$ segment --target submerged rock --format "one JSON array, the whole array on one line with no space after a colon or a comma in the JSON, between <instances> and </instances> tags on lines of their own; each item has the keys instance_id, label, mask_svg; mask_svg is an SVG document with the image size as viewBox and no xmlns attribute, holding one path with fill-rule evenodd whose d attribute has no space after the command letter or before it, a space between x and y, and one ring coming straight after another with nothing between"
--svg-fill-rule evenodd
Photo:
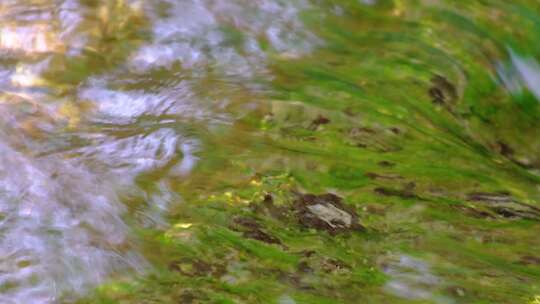
<instances>
[{"instance_id":1,"label":"submerged rock","mask_svg":"<svg viewBox=\"0 0 540 304\"><path fill-rule=\"evenodd\" d=\"M509 194L505 192L497 192L493 193L481 192L475 192L467 194L467 199L470 203L475 201L476 205L468 206L477 212L477 209L484 207L488 210L482 212L478 211L477 214L485 214L485 217L501 217L515 219L525 219L539 221L540 219L540 208L524 203L517 201ZM490 212L494 213L497 216L491 216Z\"/></svg>"},{"instance_id":2,"label":"submerged rock","mask_svg":"<svg viewBox=\"0 0 540 304\"><path fill-rule=\"evenodd\" d=\"M345 205L342 198L334 194L328 193L323 195L305 194L301 194L294 203L294 207L296 211L296 216L300 224L308 228L313 228L319 230L324 230L333 235L351 231L359 231L364 230L364 227L358 223L358 216L355 210Z\"/></svg>"}]
</instances>

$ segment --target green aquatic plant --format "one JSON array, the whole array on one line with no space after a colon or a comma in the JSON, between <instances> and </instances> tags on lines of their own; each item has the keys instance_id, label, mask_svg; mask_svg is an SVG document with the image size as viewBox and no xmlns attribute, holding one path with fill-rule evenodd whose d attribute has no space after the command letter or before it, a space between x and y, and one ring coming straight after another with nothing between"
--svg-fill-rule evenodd
<instances>
[{"instance_id":1,"label":"green aquatic plant","mask_svg":"<svg viewBox=\"0 0 540 304\"><path fill-rule=\"evenodd\" d=\"M147 252L158 268L148 276L101 287L95 298L81 303L508 303L525 303L540 291L540 278L538 228L540 217L538 168L540 105L527 89L515 96L506 91L496 73L498 64L511 65L513 56L538 56L540 8L534 1L393 1L320 1L320 7L304 13L303 20L324 43L310 54L297 58L270 51L272 79L269 92L258 93L254 108L217 132L220 136L207 135L200 156L204 160L189 179L173 186L185 200L170 217L173 226L166 231L140 232L151 241ZM307 222L302 217L311 209L298 205L298 197L310 193L319 195L329 192L337 194L349 211L321 200L318 208ZM333 217L337 226L353 214L365 229L328 230L312 223ZM241 33L226 28L232 43L241 43Z\"/></svg>"},{"instance_id":2,"label":"green aquatic plant","mask_svg":"<svg viewBox=\"0 0 540 304\"><path fill-rule=\"evenodd\" d=\"M133 245L101 244L99 238L89 240L89 246L104 247L121 260L129 260L123 246L136 248L148 263L138 271L118 271L78 302L82 303L537 303L540 292L540 110L538 91L540 44L540 3L532 0L502 1L413 0L265 1L267 12L248 1L231 1L215 1L194 2L178 8L173 1L81 1L87 15L78 29L88 41L78 53L68 56L62 48L42 54L48 64L37 81L15 93L6 90L9 102L30 108L20 110L30 122L15 126L41 140L20 140L19 144L48 142L45 156L60 150L61 160L77 160L110 181L127 210L120 215L132 230ZM26 93L44 91L54 106L28 98ZM78 296L67 292L58 302L73 303ZM16 283L0 284L0 291L17 289ZM186 18L179 29L167 22ZM19 77L21 85L35 78ZM152 156L137 152L152 150ZM172 133L173 144L166 143Z\"/></svg>"}]
</instances>

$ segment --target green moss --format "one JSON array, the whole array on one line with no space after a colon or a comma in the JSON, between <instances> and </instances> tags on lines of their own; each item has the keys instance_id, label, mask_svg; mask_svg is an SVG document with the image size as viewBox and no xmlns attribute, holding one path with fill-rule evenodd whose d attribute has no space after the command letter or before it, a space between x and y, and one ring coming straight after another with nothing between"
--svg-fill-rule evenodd
<instances>
[{"instance_id":1,"label":"green moss","mask_svg":"<svg viewBox=\"0 0 540 304\"><path fill-rule=\"evenodd\" d=\"M508 62L507 44L523 53L538 56L540 41L537 36L540 12L534 1L520 1L536 8L528 12L522 4L500 1L438 1L440 7L425 6L419 1L378 1L377 5L367 6L355 1L341 1L346 10L339 17L317 9L303 17L307 25L325 41L324 46L299 59L285 59L274 55L269 68L275 77L269 85L273 91L259 95L254 110L244 115L230 127L204 136L201 164L190 177L171 186L185 198L169 219L173 227L165 231L138 232L148 243L145 253L158 270L128 283L112 283L99 289L94 299L82 303L177 303L185 290L198 290L194 297L205 303L278 303L283 294L299 303L439 303L435 300L409 300L396 297L384 288L395 276L384 272L392 256L409 254L426 262L440 283L425 289L434 299L451 298L457 303L522 303L540 293L540 270L538 265L527 265L522 258L540 252L540 243L535 233L538 222L497 214L489 205L468 199L469 193L507 191L513 200L538 207L540 177L523 165L522 158L527 158L532 166L538 166L540 105L529 92L514 97L505 91L496 78L496 62ZM296 193L321 193L335 192L344 198L348 206L357 211L366 231L340 235L305 228L295 219L293 207ZM251 238L230 227L236 217L250 218L283 244L270 244ZM199 259L214 267L223 268L222 274L204 273L190 276L171 269L167 264L183 258ZM456 90L455 98L442 105L433 102L429 92L435 75L443 76ZM242 36L233 28L224 28L228 43L241 44ZM525 17L518 19L493 21L490 14L507 12ZM500 142L510 145L515 153L500 153ZM263 209L268 196L272 197L275 210ZM513 39L511 30L519 31L521 26L525 28L519 40ZM74 68L75 73L85 73L86 64ZM464 290L462 296L452 293L457 287ZM392 189L388 196L377 188ZM313 123L320 117L327 119L326 123ZM152 183L152 175L140 182ZM330 3L321 3L321 8L328 9ZM271 54L269 44L262 47Z\"/></svg>"}]
</instances>

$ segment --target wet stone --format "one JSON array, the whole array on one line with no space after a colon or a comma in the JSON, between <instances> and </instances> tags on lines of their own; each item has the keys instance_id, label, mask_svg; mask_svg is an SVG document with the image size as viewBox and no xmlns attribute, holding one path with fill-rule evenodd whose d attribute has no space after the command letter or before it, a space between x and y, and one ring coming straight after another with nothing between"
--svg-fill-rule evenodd
<instances>
[{"instance_id":1,"label":"wet stone","mask_svg":"<svg viewBox=\"0 0 540 304\"><path fill-rule=\"evenodd\" d=\"M481 219L492 219L496 218L495 215L485 210L480 209L472 206L459 205L455 205L457 206L454 206L454 209L459 211L463 213L468 216Z\"/></svg>"},{"instance_id":2,"label":"wet stone","mask_svg":"<svg viewBox=\"0 0 540 304\"><path fill-rule=\"evenodd\" d=\"M508 192L496 192L492 193L484 192L472 192L467 195L467 199L470 201L496 202L510 202L513 200Z\"/></svg>"},{"instance_id":3,"label":"wet stone","mask_svg":"<svg viewBox=\"0 0 540 304\"><path fill-rule=\"evenodd\" d=\"M540 208L515 200L508 192L496 192L492 193L482 192L475 192L467 194L467 200L481 206L476 206L472 205L467 208L477 210L483 207L492 212L499 217L511 219L525 219L537 221L540 221Z\"/></svg>"},{"instance_id":4,"label":"wet stone","mask_svg":"<svg viewBox=\"0 0 540 304\"><path fill-rule=\"evenodd\" d=\"M307 228L312 228L318 230L323 230L328 232L332 235L353 231L361 231L365 229L358 222L358 216L355 210L345 205L342 198L334 194L328 193L323 195L305 194L300 194L294 204L297 219L301 225Z\"/></svg>"}]
</instances>

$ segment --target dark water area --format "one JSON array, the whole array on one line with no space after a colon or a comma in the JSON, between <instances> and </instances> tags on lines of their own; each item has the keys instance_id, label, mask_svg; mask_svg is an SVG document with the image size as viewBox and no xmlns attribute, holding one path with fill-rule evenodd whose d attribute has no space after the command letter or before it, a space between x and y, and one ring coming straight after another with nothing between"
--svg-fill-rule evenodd
<instances>
[{"instance_id":1,"label":"dark water area","mask_svg":"<svg viewBox=\"0 0 540 304\"><path fill-rule=\"evenodd\" d=\"M401 0L1 0L0 5L0 304L111 303L511 303L540 304L540 43L540 2L533 0L502 1Z\"/></svg>"}]
</instances>

